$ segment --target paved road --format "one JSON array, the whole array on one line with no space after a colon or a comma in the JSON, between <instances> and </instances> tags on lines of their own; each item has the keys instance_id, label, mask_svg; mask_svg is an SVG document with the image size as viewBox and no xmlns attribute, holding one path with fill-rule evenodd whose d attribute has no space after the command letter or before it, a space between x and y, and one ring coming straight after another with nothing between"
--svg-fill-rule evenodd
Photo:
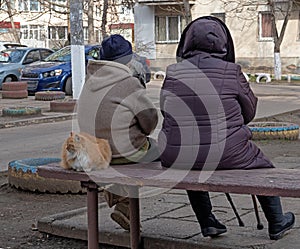
<instances>
[{"instance_id":1,"label":"paved road","mask_svg":"<svg viewBox=\"0 0 300 249\"><path fill-rule=\"evenodd\" d=\"M0 171L4 171L7 170L7 166L9 161L27 158L38 157L60 157L60 149L64 139L68 136L72 126L72 121L62 121L62 122L39 124L21 127L12 128L6 129L0 129L0 148L1 146L0 154L1 162L0 167Z\"/></svg>"},{"instance_id":2,"label":"paved road","mask_svg":"<svg viewBox=\"0 0 300 249\"><path fill-rule=\"evenodd\" d=\"M272 85L258 84L252 83L251 87L258 98L258 106L256 116L258 118L269 116L282 113L289 111L300 109L300 85Z\"/></svg>"}]
</instances>

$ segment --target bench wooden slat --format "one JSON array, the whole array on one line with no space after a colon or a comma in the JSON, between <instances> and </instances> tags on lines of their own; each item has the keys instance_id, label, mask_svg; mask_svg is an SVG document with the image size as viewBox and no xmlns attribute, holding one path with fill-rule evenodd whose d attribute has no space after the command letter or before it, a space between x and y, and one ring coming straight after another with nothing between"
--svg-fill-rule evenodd
<instances>
[{"instance_id":1,"label":"bench wooden slat","mask_svg":"<svg viewBox=\"0 0 300 249\"><path fill-rule=\"evenodd\" d=\"M108 184L113 183L131 186L147 186L163 188L170 188L192 190L199 190L215 192L222 192L242 194L267 195L276 195L286 197L300 197L300 170L292 169L280 169L276 168L272 169L233 170L213 171L190 171L186 172L181 170L167 169L161 167L160 162L154 162L146 164L136 164L113 166L105 170L93 171L87 174L84 172L77 172L70 170L64 170L56 164L38 167L38 174L43 177L80 181L83 182L93 181L99 184Z\"/></svg>"}]
</instances>

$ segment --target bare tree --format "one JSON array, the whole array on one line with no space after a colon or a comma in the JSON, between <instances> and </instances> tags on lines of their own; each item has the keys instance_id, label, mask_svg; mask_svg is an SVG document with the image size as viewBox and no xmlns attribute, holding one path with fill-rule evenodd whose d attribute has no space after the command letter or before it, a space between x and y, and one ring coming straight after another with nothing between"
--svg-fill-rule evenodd
<instances>
[{"instance_id":1,"label":"bare tree","mask_svg":"<svg viewBox=\"0 0 300 249\"><path fill-rule=\"evenodd\" d=\"M94 29L94 0L89 0L88 3L88 15L88 42L91 43L95 43L96 38L95 40Z\"/></svg>"},{"instance_id":2,"label":"bare tree","mask_svg":"<svg viewBox=\"0 0 300 249\"><path fill-rule=\"evenodd\" d=\"M15 41L19 43L20 43L20 38L17 29L15 25L14 18L15 13L13 12L13 8L10 0L5 0L1 2L0 3L2 11L5 11L8 17L8 19L11 25L11 32L13 36Z\"/></svg>"},{"instance_id":3,"label":"bare tree","mask_svg":"<svg viewBox=\"0 0 300 249\"><path fill-rule=\"evenodd\" d=\"M103 0L103 6L102 15L101 30L102 38L106 37L107 35L106 27L107 23L107 16L108 6L109 8L108 4L108 0Z\"/></svg>"},{"instance_id":4,"label":"bare tree","mask_svg":"<svg viewBox=\"0 0 300 249\"><path fill-rule=\"evenodd\" d=\"M259 6L264 5L268 7L271 15L272 35L274 46L274 75L277 80L281 79L281 65L280 48L285 35L286 29L294 6L300 5L300 0L280 0L282 1L274 0L266 0L262 1L252 0L248 1L242 0L238 0L230 1L222 0L226 13L227 14L233 16L241 21L249 21L244 23L248 26L252 25L256 20ZM279 30L278 20L284 20ZM245 25L243 28L247 28Z\"/></svg>"},{"instance_id":5,"label":"bare tree","mask_svg":"<svg viewBox=\"0 0 300 249\"><path fill-rule=\"evenodd\" d=\"M192 16L190 6L189 0L183 0L183 13L185 18L186 24L189 24L192 20Z\"/></svg>"},{"instance_id":6,"label":"bare tree","mask_svg":"<svg viewBox=\"0 0 300 249\"><path fill-rule=\"evenodd\" d=\"M272 30L274 46L274 73L276 81L281 79L281 62L280 49L285 33L288 22L293 8L293 4L294 2L293 0L287 1L286 2L284 7L282 9L282 6L277 6L276 1L274 0L269 0L269 4L271 9L272 21ZM278 15L282 15L284 20L281 29L279 33L278 30L276 18Z\"/></svg>"}]
</instances>

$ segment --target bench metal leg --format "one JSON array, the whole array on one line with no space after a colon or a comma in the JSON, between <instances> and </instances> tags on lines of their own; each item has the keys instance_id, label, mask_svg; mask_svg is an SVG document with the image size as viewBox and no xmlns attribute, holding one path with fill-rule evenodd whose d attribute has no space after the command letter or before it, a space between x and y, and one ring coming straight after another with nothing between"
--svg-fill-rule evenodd
<instances>
[{"instance_id":1,"label":"bench metal leg","mask_svg":"<svg viewBox=\"0 0 300 249\"><path fill-rule=\"evenodd\" d=\"M139 191L138 187L132 187L130 190L129 206L130 208L130 237L131 249L140 249L141 247L141 243L140 224L140 217L139 200L138 195L139 197ZM133 197L137 197L138 198L133 198Z\"/></svg>"},{"instance_id":2,"label":"bench metal leg","mask_svg":"<svg viewBox=\"0 0 300 249\"><path fill-rule=\"evenodd\" d=\"M98 231L99 233L98 224L98 188L96 184L92 183L82 183L82 186L87 187L87 211L88 231L88 249L98 249L99 247L99 238Z\"/></svg>"}]
</instances>

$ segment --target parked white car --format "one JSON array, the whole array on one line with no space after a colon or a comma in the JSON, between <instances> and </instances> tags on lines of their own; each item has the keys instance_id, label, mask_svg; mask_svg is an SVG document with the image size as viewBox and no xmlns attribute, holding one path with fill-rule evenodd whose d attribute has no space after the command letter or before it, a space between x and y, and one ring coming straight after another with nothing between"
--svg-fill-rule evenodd
<instances>
[{"instance_id":1,"label":"parked white car","mask_svg":"<svg viewBox=\"0 0 300 249\"><path fill-rule=\"evenodd\" d=\"M22 44L13 42L5 41L0 41L0 51L2 51L10 48L23 47L27 47L27 46Z\"/></svg>"}]
</instances>

